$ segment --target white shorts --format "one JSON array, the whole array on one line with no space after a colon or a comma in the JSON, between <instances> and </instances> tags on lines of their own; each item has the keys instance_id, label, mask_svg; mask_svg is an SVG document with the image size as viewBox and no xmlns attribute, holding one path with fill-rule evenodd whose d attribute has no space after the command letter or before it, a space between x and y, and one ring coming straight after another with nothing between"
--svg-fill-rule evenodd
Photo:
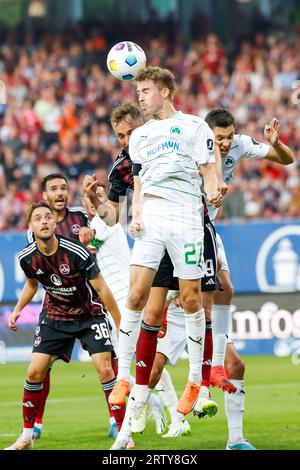
<instances>
[{"instance_id":1,"label":"white shorts","mask_svg":"<svg viewBox=\"0 0 300 470\"><path fill-rule=\"evenodd\" d=\"M228 263L226 255L224 246L221 238L219 234L217 232L216 234L217 247L218 253L218 257L220 257L222 262L221 269L222 270L229 272L230 272Z\"/></svg>"},{"instance_id":2,"label":"white shorts","mask_svg":"<svg viewBox=\"0 0 300 470\"><path fill-rule=\"evenodd\" d=\"M145 228L140 238L136 239L134 244L131 261L131 265L138 265L148 267L157 270L166 249L174 265L174 276L183 279L199 279L205 275L205 271L203 257L203 242L204 232L201 205L186 207L161 198L154 198L144 198L142 213L142 217Z\"/></svg>"},{"instance_id":3,"label":"white shorts","mask_svg":"<svg viewBox=\"0 0 300 470\"><path fill-rule=\"evenodd\" d=\"M176 307L175 305L171 304L168 310L167 317L167 331L165 337L158 339L157 346L157 353L161 353L167 357L167 363L173 366L175 366L178 360L186 348L187 343L186 340L185 325L185 321L184 310L180 307Z\"/></svg>"}]
</instances>

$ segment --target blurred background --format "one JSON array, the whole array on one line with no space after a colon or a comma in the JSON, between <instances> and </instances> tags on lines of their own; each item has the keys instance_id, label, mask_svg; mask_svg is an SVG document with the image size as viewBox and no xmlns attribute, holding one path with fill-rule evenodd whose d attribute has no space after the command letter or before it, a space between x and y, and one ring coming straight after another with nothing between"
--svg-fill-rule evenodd
<instances>
[{"instance_id":1,"label":"blurred background","mask_svg":"<svg viewBox=\"0 0 300 470\"><path fill-rule=\"evenodd\" d=\"M300 1L293 0L63 0L0 0L0 96L6 86L7 100L0 105L0 332L7 349L6 360L20 360L20 346L25 361L30 353L33 329L39 310L39 304L28 307L23 317L23 336L7 333L6 319L24 284L24 276L17 263L16 254L26 244L24 232L26 228L25 214L29 204L41 198L40 183L47 174L58 171L63 172L69 180L71 189L70 206L81 204L81 180L86 173L95 173L104 183L119 151L118 145L109 124L109 116L112 109L125 100L136 100L135 88L130 82L117 81L106 69L106 56L112 45L122 40L131 40L144 47L149 65L168 67L174 72L178 84L175 106L182 111L203 117L213 108L221 106L229 109L235 116L238 131L262 141L264 125L275 115L281 123L281 140L293 149L296 157L295 164L285 167L271 164L265 160L244 161L238 168L218 220L218 228L226 248L236 294L233 318L233 335L236 339L238 349L247 354L271 354L286 355L300 347L300 229Z\"/></svg>"}]
</instances>

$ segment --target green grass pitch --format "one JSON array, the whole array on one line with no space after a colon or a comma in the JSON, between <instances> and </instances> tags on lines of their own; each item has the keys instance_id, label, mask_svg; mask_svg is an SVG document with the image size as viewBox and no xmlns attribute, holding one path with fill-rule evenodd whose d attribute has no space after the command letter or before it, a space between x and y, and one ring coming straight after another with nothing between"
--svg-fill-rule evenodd
<instances>
[{"instance_id":1,"label":"green grass pitch","mask_svg":"<svg viewBox=\"0 0 300 470\"><path fill-rule=\"evenodd\" d=\"M34 446L37 450L51 449L109 449L114 440L107 438L108 422L108 414L104 396L91 363L74 362L68 365L59 362L54 365L51 376L51 389L46 409L42 439ZM257 449L282 449L287 450L300 449L300 366L293 365L289 357L285 358L267 357L244 357L246 365L246 410L244 418L244 435ZM222 392L212 388L213 397L219 405L219 412L215 417L200 420L189 415L188 419L192 428L192 434L186 437L167 439L163 439L156 434L153 422L149 421L145 433L134 437L137 450L213 450L225 448L227 437L227 429ZM0 448L10 445L17 437L22 427L21 410L22 393L27 364L9 364L0 366ZM187 372L187 361L181 360L176 368L169 368L178 394L184 389Z\"/></svg>"}]
</instances>

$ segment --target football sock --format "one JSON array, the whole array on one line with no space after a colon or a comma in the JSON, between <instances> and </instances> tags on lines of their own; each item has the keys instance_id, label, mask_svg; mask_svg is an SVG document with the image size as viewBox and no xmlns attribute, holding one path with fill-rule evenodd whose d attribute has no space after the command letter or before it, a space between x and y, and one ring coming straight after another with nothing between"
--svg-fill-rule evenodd
<instances>
[{"instance_id":1,"label":"football sock","mask_svg":"<svg viewBox=\"0 0 300 470\"><path fill-rule=\"evenodd\" d=\"M161 326L153 326L147 325L142 319L141 326L141 330L137 344L136 351L136 384L141 385L148 385L151 372L156 352L157 337L160 327Z\"/></svg>"},{"instance_id":2,"label":"football sock","mask_svg":"<svg viewBox=\"0 0 300 470\"><path fill-rule=\"evenodd\" d=\"M118 365L118 380L124 378L129 381L130 377L130 367L133 355L135 351L136 345L140 332L140 328L142 317L142 311L133 311L126 308L121 319L119 339L118 356L119 354Z\"/></svg>"},{"instance_id":3,"label":"football sock","mask_svg":"<svg viewBox=\"0 0 300 470\"><path fill-rule=\"evenodd\" d=\"M211 322L206 322L205 336L204 349L203 359L202 370L202 378L201 385L208 387L209 387L210 381L211 368L213 351L212 328Z\"/></svg>"},{"instance_id":4,"label":"football sock","mask_svg":"<svg viewBox=\"0 0 300 470\"><path fill-rule=\"evenodd\" d=\"M116 377L113 378L113 379L105 383L102 383L102 389L104 392L106 399L110 417L114 417L120 431L125 414L126 408L125 406L111 406L108 401L109 396L116 382Z\"/></svg>"},{"instance_id":5,"label":"football sock","mask_svg":"<svg viewBox=\"0 0 300 470\"><path fill-rule=\"evenodd\" d=\"M31 383L26 380L24 388L23 403L23 413L24 427L22 439L29 441L32 437L33 429L36 416L38 410L41 403L42 397L43 383Z\"/></svg>"},{"instance_id":6,"label":"football sock","mask_svg":"<svg viewBox=\"0 0 300 470\"><path fill-rule=\"evenodd\" d=\"M43 381L43 385L41 401L40 405L37 412L35 420L35 424L41 424L43 420L43 416L47 398L49 393L50 387L50 376L51 368L49 368L47 372Z\"/></svg>"},{"instance_id":7,"label":"football sock","mask_svg":"<svg viewBox=\"0 0 300 470\"><path fill-rule=\"evenodd\" d=\"M244 382L243 380L231 379L232 384L238 389L234 394L224 393L225 406L225 410L227 418L228 426L228 432L229 434L228 441L232 443L236 441L240 441L244 439L243 434L243 416L245 405L245 397Z\"/></svg>"},{"instance_id":8,"label":"football sock","mask_svg":"<svg viewBox=\"0 0 300 470\"><path fill-rule=\"evenodd\" d=\"M231 305L213 305L212 312L212 323L213 345L213 351L212 366L224 366L225 349L227 344L231 321Z\"/></svg>"},{"instance_id":9,"label":"football sock","mask_svg":"<svg viewBox=\"0 0 300 470\"><path fill-rule=\"evenodd\" d=\"M190 314L185 313L185 328L187 341L189 361L189 381L194 382L198 384L201 382L203 353L205 337L205 320L204 309L202 309L197 312Z\"/></svg>"}]
</instances>

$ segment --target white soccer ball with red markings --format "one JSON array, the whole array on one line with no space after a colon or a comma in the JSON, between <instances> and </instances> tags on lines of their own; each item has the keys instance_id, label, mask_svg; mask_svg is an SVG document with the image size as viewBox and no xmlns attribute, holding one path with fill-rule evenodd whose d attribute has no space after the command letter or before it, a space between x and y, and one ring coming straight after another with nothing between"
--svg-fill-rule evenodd
<instances>
[{"instance_id":1,"label":"white soccer ball with red markings","mask_svg":"<svg viewBox=\"0 0 300 470\"><path fill-rule=\"evenodd\" d=\"M146 57L145 53L141 47L137 44L133 42L129 41L122 41L111 48L108 54L107 59L107 66L110 73L116 78L120 80L133 80L140 70L146 67Z\"/></svg>"}]
</instances>

